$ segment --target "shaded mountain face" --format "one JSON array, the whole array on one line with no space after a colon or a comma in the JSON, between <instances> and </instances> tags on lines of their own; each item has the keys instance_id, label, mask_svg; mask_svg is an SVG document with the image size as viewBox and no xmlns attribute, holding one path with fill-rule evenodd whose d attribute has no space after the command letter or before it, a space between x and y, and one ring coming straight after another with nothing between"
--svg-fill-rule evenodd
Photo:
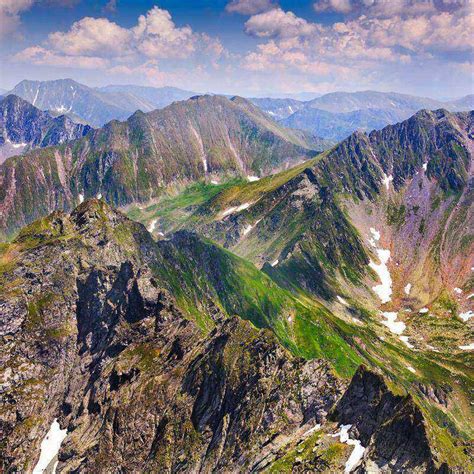
<instances>
[{"instance_id":1,"label":"shaded mountain face","mask_svg":"<svg viewBox=\"0 0 474 474\"><path fill-rule=\"evenodd\" d=\"M261 176L311 157L327 143L301 132L287 129L275 123L256 107L244 99L238 98L229 99L218 96L200 96L147 114L138 111L125 122L112 121L101 129L93 131L83 138L59 146L31 152L21 158L7 161L0 167L0 226L4 234L9 234L22 225L55 209L70 209L84 197L103 195L108 202L119 205L150 200L160 195L166 187L172 184L187 183L200 179L219 180L226 176Z\"/></svg>"},{"instance_id":2,"label":"shaded mountain face","mask_svg":"<svg viewBox=\"0 0 474 474\"><path fill-rule=\"evenodd\" d=\"M49 114L38 109L22 99L13 95L7 95L0 100L0 163L10 156L18 155L30 149L60 144L84 136L92 129L88 126L76 123L64 116L54 118Z\"/></svg>"},{"instance_id":3,"label":"shaded mountain face","mask_svg":"<svg viewBox=\"0 0 474 474\"><path fill-rule=\"evenodd\" d=\"M71 116L95 127L99 127L113 119L124 120L137 110L149 111L154 109L153 105L144 99L134 95L123 93L104 93L69 79L48 81L36 81L24 80L15 86L9 93L18 96L29 102L37 108L59 114L71 114Z\"/></svg>"},{"instance_id":4,"label":"shaded mountain face","mask_svg":"<svg viewBox=\"0 0 474 474\"><path fill-rule=\"evenodd\" d=\"M0 320L2 387L0 418L2 470L31 472L40 455L40 444L56 418L67 434L57 454L51 456L51 466L57 461L59 471L193 471L232 470L247 471L304 469L342 471L352 450L337 433L337 423L354 423L350 437L359 436L367 452L363 465L383 459L389 446L395 451L389 463L396 470L407 468L416 473L441 466L424 426L423 414L411 399L400 399L390 392L381 375L361 368L347 390L348 380L337 376L330 363L320 360L304 361L281 347L273 333L263 327L248 303L251 298L273 328L289 322L286 314L272 313L270 295L275 301L285 293L254 267L212 244L184 232L165 242L154 242L144 227L131 221L99 200L88 200L67 216L59 211L28 226L11 244L1 247L0 300L3 315ZM232 279L211 279L212 272L233 273ZM260 285L248 285L249 274L260 274ZM368 402L361 413L361 388L365 391ZM370 419L370 430L361 421L365 417ZM251 320L255 325L237 318L235 314ZM196 265L195 272L188 272L189 264ZM265 296L265 289L273 284L274 288ZM413 437L404 437L408 426ZM295 323L301 316L293 313ZM227 285L233 281L233 292Z\"/></svg>"}]
</instances>

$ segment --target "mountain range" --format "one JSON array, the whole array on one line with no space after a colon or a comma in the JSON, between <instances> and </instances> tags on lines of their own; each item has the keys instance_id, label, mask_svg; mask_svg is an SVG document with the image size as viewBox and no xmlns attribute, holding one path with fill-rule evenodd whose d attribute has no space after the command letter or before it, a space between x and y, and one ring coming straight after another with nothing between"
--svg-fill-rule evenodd
<instances>
[{"instance_id":1,"label":"mountain range","mask_svg":"<svg viewBox=\"0 0 474 474\"><path fill-rule=\"evenodd\" d=\"M66 116L53 117L49 113L39 110L28 102L14 95L7 95L0 99L0 164L8 157L23 153L33 148L57 145L84 136L91 130L90 126L75 123Z\"/></svg>"},{"instance_id":2,"label":"mountain range","mask_svg":"<svg viewBox=\"0 0 474 474\"><path fill-rule=\"evenodd\" d=\"M356 130L369 131L405 120L421 109L433 110L443 108L452 111L465 111L474 109L474 95L469 95L458 99L447 101L390 92L363 91L359 92L335 92L322 95L306 94L311 100L299 100L295 98L250 98L249 100L284 126L307 131L319 137L334 141L344 139ZM171 87L158 88L132 85L114 85L92 88L69 79L48 81L34 81L24 80L13 88L9 93L19 96L42 110L47 110L52 114L65 114L75 121L89 124L94 127L100 127L112 120L125 120L138 110L146 112L165 107L176 101L185 100L198 94L194 92Z\"/></svg>"},{"instance_id":3,"label":"mountain range","mask_svg":"<svg viewBox=\"0 0 474 474\"><path fill-rule=\"evenodd\" d=\"M52 113L69 115L74 121L81 121L95 127L100 127L112 120L124 120L138 110L146 112L169 105L176 100L183 100L195 95L195 93L169 87L157 88L134 86L109 86L98 88L92 88L69 79L62 79L50 81L39 81L23 80L12 89L9 93L20 97L42 110L46 110Z\"/></svg>"},{"instance_id":4,"label":"mountain range","mask_svg":"<svg viewBox=\"0 0 474 474\"><path fill-rule=\"evenodd\" d=\"M102 128L92 131L80 139L55 147L34 150L20 157L10 158L0 168L2 187L0 191L0 232L8 234L37 217L58 208L69 210L82 199L100 194L116 206L137 202L147 201L158 196L170 185L184 184L205 178L216 183L226 177L237 176L256 178L311 157L329 145L304 132L288 129L277 124L251 103L239 97L230 99L220 96L197 96L186 101L176 102L166 108L147 113L137 112L124 122L112 121ZM18 178L25 184L21 187L16 185Z\"/></svg>"},{"instance_id":5,"label":"mountain range","mask_svg":"<svg viewBox=\"0 0 474 474\"><path fill-rule=\"evenodd\" d=\"M371 472L468 473L474 469L472 445L474 278L474 111L452 112L444 108L417 111L406 119L368 133L358 130L336 144L285 126L271 118L300 106L293 101L249 100L236 96L200 95L151 111L136 111L125 120L113 120L83 136L9 158L0 167L0 289L0 437L0 469L7 472L137 472ZM410 108L437 105L410 96L362 93L317 98L303 105L284 121L308 109L344 117L347 132L352 119L374 124L380 112L390 121ZM26 137L30 129L43 133L36 120L21 120L27 113L42 117L42 112L13 95L3 99L17 105L5 109L10 131ZM135 91L134 96L149 101L153 91ZM123 94L118 88L104 93Z\"/></svg>"},{"instance_id":6,"label":"mountain range","mask_svg":"<svg viewBox=\"0 0 474 474\"><path fill-rule=\"evenodd\" d=\"M387 125L403 121L421 109L428 109L433 110L442 108L452 111L466 111L474 109L474 95L469 95L459 99L445 102L432 99L395 93L386 93L371 91L349 93L343 92L330 93L306 102L292 101L283 101L272 99L252 99L255 103L285 126L305 130L323 138L337 141L345 138L356 130L365 131L370 131L374 129L381 129Z\"/></svg>"}]
</instances>

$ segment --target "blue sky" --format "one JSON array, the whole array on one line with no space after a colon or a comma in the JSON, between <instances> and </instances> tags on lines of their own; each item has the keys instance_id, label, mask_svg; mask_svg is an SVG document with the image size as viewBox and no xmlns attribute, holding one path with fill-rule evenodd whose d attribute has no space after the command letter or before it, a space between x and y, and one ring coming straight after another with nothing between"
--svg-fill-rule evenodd
<instances>
[{"instance_id":1,"label":"blue sky","mask_svg":"<svg viewBox=\"0 0 474 474\"><path fill-rule=\"evenodd\" d=\"M180 0L145 1L139 0L0 0L0 87L9 89L22 79L51 79L69 77L93 86L115 83L130 83L155 86L171 85L199 92L235 93L245 95L290 95L305 91L319 93L343 90L368 90L395 91L440 98L455 97L474 92L473 73L472 27L474 19L472 0L304 0L297 1L273 0Z\"/></svg>"}]
</instances>

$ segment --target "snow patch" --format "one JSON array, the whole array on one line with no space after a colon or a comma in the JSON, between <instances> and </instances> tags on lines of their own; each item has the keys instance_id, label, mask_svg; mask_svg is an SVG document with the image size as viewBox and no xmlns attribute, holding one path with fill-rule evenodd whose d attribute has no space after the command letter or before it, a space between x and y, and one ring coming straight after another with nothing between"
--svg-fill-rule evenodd
<instances>
[{"instance_id":1,"label":"snow patch","mask_svg":"<svg viewBox=\"0 0 474 474\"><path fill-rule=\"evenodd\" d=\"M12 148L20 148L25 147L29 144L25 143L12 143L10 144L14 147Z\"/></svg>"},{"instance_id":2,"label":"snow patch","mask_svg":"<svg viewBox=\"0 0 474 474\"><path fill-rule=\"evenodd\" d=\"M308 436L314 432L320 429L321 428L321 424L316 424L315 426L307 430L303 435L303 437L307 437Z\"/></svg>"},{"instance_id":3,"label":"snow patch","mask_svg":"<svg viewBox=\"0 0 474 474\"><path fill-rule=\"evenodd\" d=\"M270 264L272 265L270 266L275 267L279 262L279 260L278 259L276 260Z\"/></svg>"},{"instance_id":4,"label":"snow patch","mask_svg":"<svg viewBox=\"0 0 474 474\"><path fill-rule=\"evenodd\" d=\"M360 440L354 440L349 438L349 429L353 426L349 424L347 425L341 425L340 430L338 433L331 435L333 437L339 437L340 442L348 445L355 446L345 465L344 473L350 473L353 469L361 460L365 451L365 447L362 446Z\"/></svg>"},{"instance_id":5,"label":"snow patch","mask_svg":"<svg viewBox=\"0 0 474 474\"><path fill-rule=\"evenodd\" d=\"M474 317L474 312L470 310L469 311L462 313L459 314L459 317L465 322L466 322L472 317Z\"/></svg>"},{"instance_id":6,"label":"snow patch","mask_svg":"<svg viewBox=\"0 0 474 474\"><path fill-rule=\"evenodd\" d=\"M244 203L238 206L232 207L231 207L223 211L222 216L224 217L228 215L232 214L236 212L239 212L246 209L250 206L250 203Z\"/></svg>"},{"instance_id":7,"label":"snow patch","mask_svg":"<svg viewBox=\"0 0 474 474\"><path fill-rule=\"evenodd\" d=\"M216 185L220 184L218 182L218 181L215 180L211 180L211 184Z\"/></svg>"},{"instance_id":8,"label":"snow patch","mask_svg":"<svg viewBox=\"0 0 474 474\"><path fill-rule=\"evenodd\" d=\"M387 263L390 259L390 251L386 249L376 249L377 254L381 263L377 264L370 259L369 267L373 269L377 274L382 284L377 285L372 288L377 295L380 299L382 303L386 303L391 300L392 288L392 281L390 273L388 269Z\"/></svg>"},{"instance_id":9,"label":"snow patch","mask_svg":"<svg viewBox=\"0 0 474 474\"><path fill-rule=\"evenodd\" d=\"M408 336L400 336L400 340L405 343L408 348L413 349L414 347L409 341L409 340Z\"/></svg>"},{"instance_id":10,"label":"snow patch","mask_svg":"<svg viewBox=\"0 0 474 474\"><path fill-rule=\"evenodd\" d=\"M148 227L147 228L148 232L152 233L155 229L157 221L157 219L153 219L150 223Z\"/></svg>"},{"instance_id":11,"label":"snow patch","mask_svg":"<svg viewBox=\"0 0 474 474\"><path fill-rule=\"evenodd\" d=\"M411 290L412 286L409 282L405 287L404 290L404 291L407 296L410 295Z\"/></svg>"},{"instance_id":12,"label":"snow patch","mask_svg":"<svg viewBox=\"0 0 474 474\"><path fill-rule=\"evenodd\" d=\"M79 203L82 203L84 200L84 195L81 193L78 195Z\"/></svg>"},{"instance_id":13,"label":"snow patch","mask_svg":"<svg viewBox=\"0 0 474 474\"><path fill-rule=\"evenodd\" d=\"M100 200L101 198L102 200L102 194L100 193L98 193L96 197L96 198Z\"/></svg>"},{"instance_id":14,"label":"snow patch","mask_svg":"<svg viewBox=\"0 0 474 474\"><path fill-rule=\"evenodd\" d=\"M46 435L41 444L41 451L40 458L33 470L33 474L42 474L58 454L62 442L67 435L67 429L61 430L60 426L56 418L51 425L49 432ZM58 461L56 461L52 470L53 474L56 472L56 468Z\"/></svg>"},{"instance_id":15,"label":"snow patch","mask_svg":"<svg viewBox=\"0 0 474 474\"><path fill-rule=\"evenodd\" d=\"M249 224L243 231L243 235L245 236L246 235L252 230L253 226Z\"/></svg>"},{"instance_id":16,"label":"snow patch","mask_svg":"<svg viewBox=\"0 0 474 474\"><path fill-rule=\"evenodd\" d=\"M418 312L422 314L425 314L429 312L429 309L425 307L421 308Z\"/></svg>"},{"instance_id":17,"label":"snow patch","mask_svg":"<svg viewBox=\"0 0 474 474\"><path fill-rule=\"evenodd\" d=\"M410 372L415 373L416 373L416 370L411 366L407 366L407 368Z\"/></svg>"},{"instance_id":18,"label":"snow patch","mask_svg":"<svg viewBox=\"0 0 474 474\"><path fill-rule=\"evenodd\" d=\"M462 294L462 289L461 289L457 287L455 289L454 287L454 292L456 292L458 294Z\"/></svg>"},{"instance_id":19,"label":"snow patch","mask_svg":"<svg viewBox=\"0 0 474 474\"><path fill-rule=\"evenodd\" d=\"M428 164L426 163L424 163L422 167L425 172L426 172Z\"/></svg>"},{"instance_id":20,"label":"snow patch","mask_svg":"<svg viewBox=\"0 0 474 474\"><path fill-rule=\"evenodd\" d=\"M398 313L396 312L383 312L381 313L386 319L386 320L382 322L385 326L387 326L392 333L399 335L403 333L406 328L406 327L405 323L401 321L397 321L397 317Z\"/></svg>"},{"instance_id":21,"label":"snow patch","mask_svg":"<svg viewBox=\"0 0 474 474\"><path fill-rule=\"evenodd\" d=\"M247 176L248 181L251 182L258 181L260 178L256 176Z\"/></svg>"},{"instance_id":22,"label":"snow patch","mask_svg":"<svg viewBox=\"0 0 474 474\"><path fill-rule=\"evenodd\" d=\"M385 186L388 191L389 189L391 180L392 182L393 180L393 176L391 175L387 176L384 172L383 175L383 179L382 181Z\"/></svg>"},{"instance_id":23,"label":"snow patch","mask_svg":"<svg viewBox=\"0 0 474 474\"><path fill-rule=\"evenodd\" d=\"M474 350L474 343L470 343L472 344L459 346L460 349L463 350Z\"/></svg>"},{"instance_id":24,"label":"snow patch","mask_svg":"<svg viewBox=\"0 0 474 474\"><path fill-rule=\"evenodd\" d=\"M468 294L467 299L470 299L474 297L474 293L473 293L469 295Z\"/></svg>"},{"instance_id":25,"label":"snow patch","mask_svg":"<svg viewBox=\"0 0 474 474\"><path fill-rule=\"evenodd\" d=\"M370 230L371 234L372 232L372 237L368 240L372 247L377 247L377 243L375 242L379 241L380 237L380 232L379 232L375 229L371 227Z\"/></svg>"},{"instance_id":26,"label":"snow patch","mask_svg":"<svg viewBox=\"0 0 474 474\"><path fill-rule=\"evenodd\" d=\"M344 299L341 296L337 295L337 298L340 303L346 306L349 306L348 302Z\"/></svg>"}]
</instances>

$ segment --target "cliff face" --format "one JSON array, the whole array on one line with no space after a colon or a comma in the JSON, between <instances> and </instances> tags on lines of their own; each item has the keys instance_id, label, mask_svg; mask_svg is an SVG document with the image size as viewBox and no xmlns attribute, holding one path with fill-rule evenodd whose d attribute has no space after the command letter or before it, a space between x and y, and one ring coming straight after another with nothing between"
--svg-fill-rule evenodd
<instances>
[{"instance_id":1,"label":"cliff face","mask_svg":"<svg viewBox=\"0 0 474 474\"><path fill-rule=\"evenodd\" d=\"M345 425L351 425L351 431L356 438L360 440L363 446L368 446L364 456L364 462L357 472L366 472L363 468L369 469L373 463L379 466L387 466L391 472L404 472L418 470L429 472L448 472L447 465L435 468L426 430L425 422L422 413L410 396L397 396L390 391L382 378L362 365L353 378L348 388L331 413L331 417Z\"/></svg>"},{"instance_id":2,"label":"cliff face","mask_svg":"<svg viewBox=\"0 0 474 474\"><path fill-rule=\"evenodd\" d=\"M206 310L215 327L204 331L188 315L182 296L172 291L172 270L186 254L213 255L190 247L207 245L182 235L166 243L167 249L154 242L141 225L133 223L101 202L94 200L83 203L69 216L58 212L25 228L15 241L3 248L0 277L2 397L0 416L2 469L29 473L38 459L40 444L55 417L68 432L58 455L60 472L80 470L99 472L125 470L179 472L223 470L259 470L270 467L290 449L290 445L307 439L309 429L320 423L325 433L333 429L326 416L343 393L347 383L337 377L328 363L320 360L305 361L284 350L270 330L258 330L249 322L227 315L229 307L213 295L212 285L203 284L197 275L182 288L187 292L192 284L199 300L215 301ZM406 465L421 470L432 456L429 450L420 459L413 444L424 438L421 421L411 425L413 438L403 439L403 426L394 425L390 433L391 449L411 453ZM360 424L346 408L356 401L366 408L362 416L384 421L378 406L358 400L359 373L337 407L336 421ZM384 411L388 420L404 417L405 404L387 393ZM359 431L370 451L370 459L384 458L385 451L372 432ZM379 380L366 397L376 399L386 389Z\"/></svg>"}]
</instances>

